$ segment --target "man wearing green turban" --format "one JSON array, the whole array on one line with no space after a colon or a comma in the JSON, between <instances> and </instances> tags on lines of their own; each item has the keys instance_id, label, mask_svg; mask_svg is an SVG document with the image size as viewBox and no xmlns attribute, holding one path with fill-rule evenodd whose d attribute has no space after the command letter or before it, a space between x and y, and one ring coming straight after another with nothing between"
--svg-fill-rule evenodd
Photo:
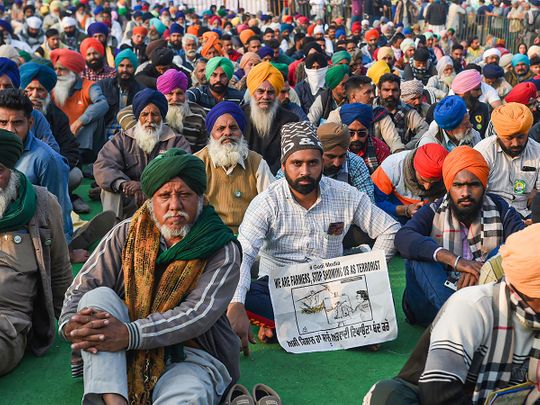
<instances>
[{"instance_id":1,"label":"man wearing green turban","mask_svg":"<svg viewBox=\"0 0 540 405\"><path fill-rule=\"evenodd\" d=\"M218 102L227 100L235 103L240 104L244 96L244 92L228 86L234 72L234 67L231 61L224 57L214 57L207 62L206 69L206 77L208 84L189 89L186 93L188 97L189 101L197 103L208 113L212 107L216 105Z\"/></svg>"},{"instance_id":2,"label":"man wearing green turban","mask_svg":"<svg viewBox=\"0 0 540 405\"><path fill-rule=\"evenodd\" d=\"M59 323L60 331L76 350L81 350L84 367L84 402L97 395L117 403L156 403L167 398L170 403L219 403L227 387L239 378L239 341L226 318L226 310L237 285L241 258L240 251L232 231L224 225L212 206L205 204L203 195L207 184L204 163L198 158L179 149L172 149L150 161L141 176L141 187L148 199L132 218L117 225L98 246L94 254L95 260L85 265L67 292ZM91 319L97 320L95 327L89 328L80 321ZM98 321L107 316L107 323Z\"/></svg>"},{"instance_id":3,"label":"man wearing green turban","mask_svg":"<svg viewBox=\"0 0 540 405\"><path fill-rule=\"evenodd\" d=\"M349 66L346 64L337 64L327 70L325 77L325 90L319 95L318 95L308 112L308 118L313 125L318 126L321 122L321 120L326 120L331 112L345 103L345 90L344 85L350 75Z\"/></svg>"},{"instance_id":4,"label":"man wearing green turban","mask_svg":"<svg viewBox=\"0 0 540 405\"><path fill-rule=\"evenodd\" d=\"M33 186L29 179L14 168L23 154L23 144L19 137L11 132L0 129L0 249L2 253L0 260L0 305L2 309L2 323L0 330L0 376L9 372L17 366L27 349L39 356L44 354L53 344L55 335L56 322L65 292L72 280L72 276L67 243L64 234L62 220L62 211L56 198L43 187Z\"/></svg>"}]
</instances>

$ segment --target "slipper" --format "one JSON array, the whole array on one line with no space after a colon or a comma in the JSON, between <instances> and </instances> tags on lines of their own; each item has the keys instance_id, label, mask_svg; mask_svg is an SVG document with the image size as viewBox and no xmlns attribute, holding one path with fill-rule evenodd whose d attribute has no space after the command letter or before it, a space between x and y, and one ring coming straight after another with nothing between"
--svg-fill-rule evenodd
<instances>
[{"instance_id":1,"label":"slipper","mask_svg":"<svg viewBox=\"0 0 540 405\"><path fill-rule=\"evenodd\" d=\"M277 392L268 386L264 384L258 384L253 387L253 396L256 405L282 405L281 399L277 393Z\"/></svg>"},{"instance_id":2,"label":"slipper","mask_svg":"<svg viewBox=\"0 0 540 405\"><path fill-rule=\"evenodd\" d=\"M224 402L224 405L255 405L254 401L246 387L240 384L235 384L229 391Z\"/></svg>"}]
</instances>

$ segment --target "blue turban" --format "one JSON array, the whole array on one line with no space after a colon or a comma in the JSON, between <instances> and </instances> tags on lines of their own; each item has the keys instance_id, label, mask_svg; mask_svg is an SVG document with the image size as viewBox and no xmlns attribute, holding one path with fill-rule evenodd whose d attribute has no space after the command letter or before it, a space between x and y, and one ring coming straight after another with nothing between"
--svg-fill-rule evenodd
<instances>
[{"instance_id":1,"label":"blue turban","mask_svg":"<svg viewBox=\"0 0 540 405\"><path fill-rule=\"evenodd\" d=\"M119 65L124 59L128 59L136 70L137 66L138 68L138 59L134 52L131 49L127 48L117 54L115 58L115 66L117 69Z\"/></svg>"},{"instance_id":2,"label":"blue turban","mask_svg":"<svg viewBox=\"0 0 540 405\"><path fill-rule=\"evenodd\" d=\"M269 56L273 58L274 56L274 50L270 47L266 45L265 45L258 50L257 53L260 57L262 59L265 57Z\"/></svg>"},{"instance_id":3,"label":"blue turban","mask_svg":"<svg viewBox=\"0 0 540 405\"><path fill-rule=\"evenodd\" d=\"M137 93L134 97L132 102L133 112L137 121L142 111L147 105L151 103L155 105L159 108L162 118L166 118L165 117L168 111L168 104L167 100L163 94L158 91L149 88L145 88Z\"/></svg>"},{"instance_id":4,"label":"blue turban","mask_svg":"<svg viewBox=\"0 0 540 405\"><path fill-rule=\"evenodd\" d=\"M157 18L151 18L149 22L149 26L152 27L152 26L155 28L159 35L161 35L165 32L167 28L163 22Z\"/></svg>"},{"instance_id":5,"label":"blue turban","mask_svg":"<svg viewBox=\"0 0 540 405\"><path fill-rule=\"evenodd\" d=\"M180 18L185 18L185 13L182 11L177 11L175 15L175 18L176 20Z\"/></svg>"},{"instance_id":6,"label":"blue turban","mask_svg":"<svg viewBox=\"0 0 540 405\"><path fill-rule=\"evenodd\" d=\"M42 86L49 92L53 89L56 84L57 80L57 76L54 70L48 66L41 64L33 62L23 64L20 68L20 88L25 89L33 80L37 79Z\"/></svg>"},{"instance_id":7,"label":"blue turban","mask_svg":"<svg viewBox=\"0 0 540 405\"><path fill-rule=\"evenodd\" d=\"M434 110L434 118L439 127L445 130L452 130L458 127L463 120L464 117L467 112L467 108L462 98L458 96L453 95L445 97L440 101L437 104Z\"/></svg>"},{"instance_id":8,"label":"blue turban","mask_svg":"<svg viewBox=\"0 0 540 405\"><path fill-rule=\"evenodd\" d=\"M335 33L335 37L338 38L341 36L346 36L346 33L344 29L342 28L338 28L340 29L337 29Z\"/></svg>"},{"instance_id":9,"label":"blue turban","mask_svg":"<svg viewBox=\"0 0 540 405\"><path fill-rule=\"evenodd\" d=\"M282 23L280 26L280 32L289 31L290 34L293 31L294 27L290 24L286 23Z\"/></svg>"},{"instance_id":10,"label":"blue turban","mask_svg":"<svg viewBox=\"0 0 540 405\"><path fill-rule=\"evenodd\" d=\"M4 57L0 57L0 76L7 75L15 88L20 88L20 75L19 70L17 64L10 59Z\"/></svg>"},{"instance_id":11,"label":"blue turban","mask_svg":"<svg viewBox=\"0 0 540 405\"><path fill-rule=\"evenodd\" d=\"M518 53L512 57L512 66L514 67L519 64L522 63L527 64L525 65L530 66L530 61L527 55L523 55Z\"/></svg>"},{"instance_id":12,"label":"blue turban","mask_svg":"<svg viewBox=\"0 0 540 405\"><path fill-rule=\"evenodd\" d=\"M236 103L229 101L222 101L217 104L210 110L206 116L206 127L209 134L212 130L217 119L224 114L229 114L233 116L241 130L243 133L246 123L245 115L242 110Z\"/></svg>"},{"instance_id":13,"label":"blue turban","mask_svg":"<svg viewBox=\"0 0 540 405\"><path fill-rule=\"evenodd\" d=\"M341 119L344 124L349 125L356 120L362 123L366 128L370 128L372 124L373 118L373 107L370 105L359 103L351 103L349 104L344 104L339 110Z\"/></svg>"},{"instance_id":14,"label":"blue turban","mask_svg":"<svg viewBox=\"0 0 540 405\"><path fill-rule=\"evenodd\" d=\"M87 32L89 36L93 36L97 34L102 34L106 36L110 35L109 34L109 28L104 23L100 22L94 22L88 26Z\"/></svg>"},{"instance_id":15,"label":"blue turban","mask_svg":"<svg viewBox=\"0 0 540 405\"><path fill-rule=\"evenodd\" d=\"M484 67L482 72L484 77L488 79L496 79L500 78L504 76L504 71L502 67L501 67L497 64L490 63L485 66Z\"/></svg>"},{"instance_id":16,"label":"blue turban","mask_svg":"<svg viewBox=\"0 0 540 405\"><path fill-rule=\"evenodd\" d=\"M184 33L184 29L181 25L177 23L173 23L169 28L170 35L171 34L175 33L183 35Z\"/></svg>"},{"instance_id":17,"label":"blue turban","mask_svg":"<svg viewBox=\"0 0 540 405\"><path fill-rule=\"evenodd\" d=\"M0 19L0 28L1 28L5 31L10 32L8 33L13 34L13 29L12 25L8 22L4 20Z\"/></svg>"},{"instance_id":18,"label":"blue turban","mask_svg":"<svg viewBox=\"0 0 540 405\"><path fill-rule=\"evenodd\" d=\"M95 16L96 15L97 15L103 12L104 9L103 6L99 5L101 6L97 6L94 10L93 12Z\"/></svg>"}]
</instances>

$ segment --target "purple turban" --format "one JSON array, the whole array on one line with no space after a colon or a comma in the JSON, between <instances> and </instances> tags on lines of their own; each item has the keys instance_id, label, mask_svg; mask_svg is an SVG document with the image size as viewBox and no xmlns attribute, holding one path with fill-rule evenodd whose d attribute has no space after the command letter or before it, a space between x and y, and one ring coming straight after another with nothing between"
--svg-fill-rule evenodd
<instances>
[{"instance_id":1,"label":"purple turban","mask_svg":"<svg viewBox=\"0 0 540 405\"><path fill-rule=\"evenodd\" d=\"M110 35L109 34L109 28L104 23L100 22L94 22L88 26L87 32L89 36L93 36L97 34L102 34L106 36Z\"/></svg>"},{"instance_id":2,"label":"purple turban","mask_svg":"<svg viewBox=\"0 0 540 405\"><path fill-rule=\"evenodd\" d=\"M209 134L212 130L217 119L221 116L225 114L229 114L233 116L241 130L243 133L246 123L245 117L242 110L236 103L229 101L222 101L215 105L208 113L206 117L206 127Z\"/></svg>"},{"instance_id":3,"label":"purple turban","mask_svg":"<svg viewBox=\"0 0 540 405\"><path fill-rule=\"evenodd\" d=\"M186 75L182 72L175 69L168 69L165 73L158 77L156 85L157 86L157 90L164 94L170 93L179 88L186 92L188 85L188 79Z\"/></svg>"},{"instance_id":4,"label":"purple turban","mask_svg":"<svg viewBox=\"0 0 540 405\"><path fill-rule=\"evenodd\" d=\"M257 53L260 57L262 59L268 56L272 57L273 59L274 55L274 50L270 47L265 45L258 50Z\"/></svg>"},{"instance_id":5,"label":"purple turban","mask_svg":"<svg viewBox=\"0 0 540 405\"><path fill-rule=\"evenodd\" d=\"M136 119L138 120L141 113L144 108L151 103L157 106L160 111L162 118L166 118L165 117L168 111L168 104L167 100L163 94L158 91L149 88L145 88L136 94L133 99L132 105L134 114Z\"/></svg>"},{"instance_id":6,"label":"purple turban","mask_svg":"<svg viewBox=\"0 0 540 405\"><path fill-rule=\"evenodd\" d=\"M169 32L170 34L177 33L183 35L184 33L184 29L180 24L176 23L172 23L170 27L169 28Z\"/></svg>"},{"instance_id":7,"label":"purple turban","mask_svg":"<svg viewBox=\"0 0 540 405\"><path fill-rule=\"evenodd\" d=\"M350 103L342 106L339 111L341 119L344 124L349 125L353 122L357 120L366 128L370 128L373 120L373 107L370 105L359 103Z\"/></svg>"}]
</instances>

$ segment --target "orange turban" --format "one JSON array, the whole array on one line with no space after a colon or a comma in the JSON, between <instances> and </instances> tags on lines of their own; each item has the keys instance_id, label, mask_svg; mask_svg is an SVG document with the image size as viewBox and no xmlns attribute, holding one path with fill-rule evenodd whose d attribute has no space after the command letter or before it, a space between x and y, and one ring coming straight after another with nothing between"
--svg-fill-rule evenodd
<instances>
[{"instance_id":1,"label":"orange turban","mask_svg":"<svg viewBox=\"0 0 540 405\"><path fill-rule=\"evenodd\" d=\"M533 224L520 231L509 236L504 245L500 247L499 251L502 258L502 266L506 279L515 289L531 298L540 298L540 263L536 249L540 246L540 224Z\"/></svg>"},{"instance_id":2,"label":"orange turban","mask_svg":"<svg viewBox=\"0 0 540 405\"><path fill-rule=\"evenodd\" d=\"M249 29L246 29L241 32L240 31L239 37L243 45L246 45L248 39L254 36L255 36L255 34L253 30Z\"/></svg>"},{"instance_id":3,"label":"orange turban","mask_svg":"<svg viewBox=\"0 0 540 405\"><path fill-rule=\"evenodd\" d=\"M492 113L491 118L496 134L500 137L509 137L518 134L527 134L533 123L533 114L527 106L516 102L509 102L511 103L504 104L496 108Z\"/></svg>"},{"instance_id":4,"label":"orange turban","mask_svg":"<svg viewBox=\"0 0 540 405\"><path fill-rule=\"evenodd\" d=\"M419 175L425 179L435 179L440 180L442 177L442 169L443 163L449 152L439 144L431 143L420 147L416 150L413 161L413 167Z\"/></svg>"},{"instance_id":5,"label":"orange turban","mask_svg":"<svg viewBox=\"0 0 540 405\"><path fill-rule=\"evenodd\" d=\"M208 31L202 34L202 44L210 40L214 40L218 39L219 41L219 34L216 32L212 31Z\"/></svg>"},{"instance_id":6,"label":"orange turban","mask_svg":"<svg viewBox=\"0 0 540 405\"><path fill-rule=\"evenodd\" d=\"M54 49L50 54L50 58L52 63L54 67L59 63L64 67L72 71L78 75L84 70L85 66L85 60L82 55L78 52L65 48Z\"/></svg>"},{"instance_id":7,"label":"orange turban","mask_svg":"<svg viewBox=\"0 0 540 405\"><path fill-rule=\"evenodd\" d=\"M83 57L86 58L87 51L91 48L92 48L96 51L103 57L105 53L104 47L100 41L94 38L90 37L83 40L80 45L80 51Z\"/></svg>"},{"instance_id":8,"label":"orange turban","mask_svg":"<svg viewBox=\"0 0 540 405\"><path fill-rule=\"evenodd\" d=\"M198 37L199 33L199 26L197 25L192 25L187 28L187 33L194 35Z\"/></svg>"},{"instance_id":9,"label":"orange turban","mask_svg":"<svg viewBox=\"0 0 540 405\"><path fill-rule=\"evenodd\" d=\"M132 32L134 36L138 34L143 36L147 36L148 32L148 30L143 26L137 26L135 27L134 27Z\"/></svg>"},{"instance_id":10,"label":"orange turban","mask_svg":"<svg viewBox=\"0 0 540 405\"><path fill-rule=\"evenodd\" d=\"M444 160L442 172L444 183L447 190L451 189L455 176L461 171L466 170L475 175L480 181L485 188L487 184L489 172L489 166L480 152L468 146L459 146L449 153Z\"/></svg>"},{"instance_id":11,"label":"orange turban","mask_svg":"<svg viewBox=\"0 0 540 405\"><path fill-rule=\"evenodd\" d=\"M223 54L221 43L217 36L210 36L206 41L202 47L201 52L200 52L202 56L206 58L209 51L213 48L217 50L220 56L221 55Z\"/></svg>"},{"instance_id":12,"label":"orange turban","mask_svg":"<svg viewBox=\"0 0 540 405\"><path fill-rule=\"evenodd\" d=\"M265 81L269 81L275 91L277 96L279 92L280 92L284 85L284 78L280 71L269 62L262 62L251 69L246 79L246 83L250 94L253 94L258 87Z\"/></svg>"}]
</instances>

